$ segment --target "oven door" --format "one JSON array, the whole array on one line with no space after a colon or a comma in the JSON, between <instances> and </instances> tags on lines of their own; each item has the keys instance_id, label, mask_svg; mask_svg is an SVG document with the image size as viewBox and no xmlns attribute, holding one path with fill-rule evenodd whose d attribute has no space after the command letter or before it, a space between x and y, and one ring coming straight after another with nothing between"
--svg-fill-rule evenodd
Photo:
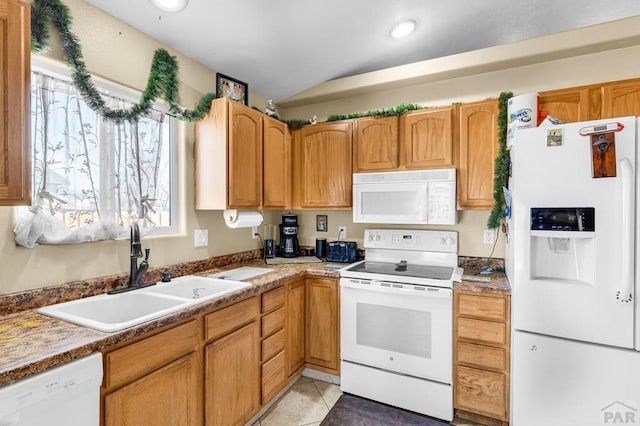
<instances>
[{"instance_id":1,"label":"oven door","mask_svg":"<svg viewBox=\"0 0 640 426\"><path fill-rule=\"evenodd\" d=\"M365 280L344 278L340 280L341 292L341 356L344 361L448 384L452 384L452 290L447 288L438 288Z\"/></svg>"}]
</instances>

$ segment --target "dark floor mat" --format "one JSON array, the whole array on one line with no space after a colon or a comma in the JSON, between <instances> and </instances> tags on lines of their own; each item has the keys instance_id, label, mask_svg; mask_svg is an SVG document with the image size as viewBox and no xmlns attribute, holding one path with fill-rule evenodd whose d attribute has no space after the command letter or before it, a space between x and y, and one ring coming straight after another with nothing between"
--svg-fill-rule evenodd
<instances>
[{"instance_id":1,"label":"dark floor mat","mask_svg":"<svg viewBox=\"0 0 640 426\"><path fill-rule=\"evenodd\" d=\"M349 394L343 394L330 411L321 424L321 426L369 426L408 425L440 426L450 424L445 422L400 409Z\"/></svg>"}]
</instances>

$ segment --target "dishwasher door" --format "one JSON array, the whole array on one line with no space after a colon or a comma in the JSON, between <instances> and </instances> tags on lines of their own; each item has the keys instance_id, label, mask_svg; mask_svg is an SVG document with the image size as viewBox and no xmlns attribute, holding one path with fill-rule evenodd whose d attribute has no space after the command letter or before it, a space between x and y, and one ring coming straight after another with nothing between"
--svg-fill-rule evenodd
<instances>
[{"instance_id":1,"label":"dishwasher door","mask_svg":"<svg viewBox=\"0 0 640 426\"><path fill-rule=\"evenodd\" d=\"M100 387L102 380L102 356L99 352L51 369L0 388L0 426L99 426L100 420Z\"/></svg>"}]
</instances>

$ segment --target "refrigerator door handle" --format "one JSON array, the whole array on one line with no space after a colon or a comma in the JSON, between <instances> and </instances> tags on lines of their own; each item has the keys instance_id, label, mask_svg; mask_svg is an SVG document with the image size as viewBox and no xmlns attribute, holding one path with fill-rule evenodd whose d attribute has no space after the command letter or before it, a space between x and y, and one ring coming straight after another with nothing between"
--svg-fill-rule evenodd
<instances>
[{"instance_id":1,"label":"refrigerator door handle","mask_svg":"<svg viewBox=\"0 0 640 426\"><path fill-rule=\"evenodd\" d=\"M631 302L633 298L633 287L634 283L633 276L633 249L634 239L633 220L634 216L633 212L634 206L633 202L634 198L633 171L631 163L627 157L620 160L621 178L622 206L621 210L622 216L622 267L621 286L616 295L618 303L625 304Z\"/></svg>"}]
</instances>

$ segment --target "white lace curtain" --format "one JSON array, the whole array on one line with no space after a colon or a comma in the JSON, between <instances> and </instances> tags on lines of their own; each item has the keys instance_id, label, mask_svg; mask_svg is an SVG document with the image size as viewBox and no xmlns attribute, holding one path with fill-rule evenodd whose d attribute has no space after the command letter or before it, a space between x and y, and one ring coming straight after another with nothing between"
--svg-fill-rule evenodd
<instances>
[{"instance_id":1,"label":"white lace curtain","mask_svg":"<svg viewBox=\"0 0 640 426\"><path fill-rule=\"evenodd\" d=\"M104 120L87 106L70 82L38 72L32 72L31 109L32 175L33 205L18 212L15 228L15 239L18 244L30 248L40 244L60 244L102 240L128 236L128 227L134 220L147 231L159 221L164 221L163 216L168 209L170 187L168 141L168 117L157 110L137 122L114 123ZM103 93L103 97L111 108L129 108L130 104L123 99Z\"/></svg>"}]
</instances>

